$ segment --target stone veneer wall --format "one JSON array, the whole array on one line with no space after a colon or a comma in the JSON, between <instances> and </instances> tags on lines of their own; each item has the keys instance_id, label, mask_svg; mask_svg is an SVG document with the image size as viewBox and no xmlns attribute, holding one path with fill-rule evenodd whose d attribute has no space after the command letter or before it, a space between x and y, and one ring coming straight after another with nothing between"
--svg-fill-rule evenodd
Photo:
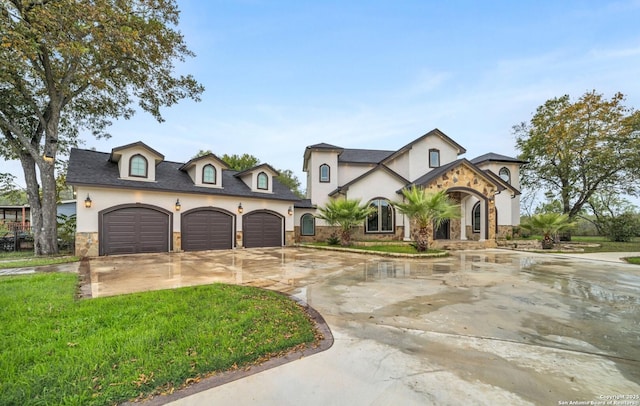
<instances>
[{"instance_id":1,"label":"stone veneer wall","mask_svg":"<svg viewBox=\"0 0 640 406\"><path fill-rule=\"evenodd\" d=\"M98 234L97 232L77 232L75 239L75 255L81 257L94 257L99 255Z\"/></svg>"},{"instance_id":2,"label":"stone veneer wall","mask_svg":"<svg viewBox=\"0 0 640 406\"><path fill-rule=\"evenodd\" d=\"M336 236L340 237L340 228L336 226L315 226L315 235L311 236L304 236L300 235L300 227L295 225L294 237L296 243L325 242L335 233ZM388 241L402 241L404 233L404 226L398 226L396 228L395 233L373 233L369 234L364 232L364 225L353 229L352 235L351 236L352 240L365 240Z\"/></svg>"}]
</instances>

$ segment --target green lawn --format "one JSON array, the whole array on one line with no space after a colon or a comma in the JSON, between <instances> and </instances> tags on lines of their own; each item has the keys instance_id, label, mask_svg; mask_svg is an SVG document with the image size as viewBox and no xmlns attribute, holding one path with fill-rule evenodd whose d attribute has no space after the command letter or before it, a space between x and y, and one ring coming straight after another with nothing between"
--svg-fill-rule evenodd
<instances>
[{"instance_id":1,"label":"green lawn","mask_svg":"<svg viewBox=\"0 0 640 406\"><path fill-rule=\"evenodd\" d=\"M640 257L628 257L627 259L626 257L627 262L631 263L632 264L640 265Z\"/></svg>"},{"instance_id":2,"label":"green lawn","mask_svg":"<svg viewBox=\"0 0 640 406\"><path fill-rule=\"evenodd\" d=\"M640 238L636 238L630 242L613 242L603 237L579 236L572 236L572 242L580 242L600 244L600 247L585 247L583 251L587 253L600 252L640 252Z\"/></svg>"},{"instance_id":3,"label":"green lawn","mask_svg":"<svg viewBox=\"0 0 640 406\"><path fill-rule=\"evenodd\" d=\"M35 257L33 251L19 251L17 252L0 252L0 269L4 269L28 267L40 266L74 262L79 261L79 258L71 255L59 255Z\"/></svg>"},{"instance_id":4,"label":"green lawn","mask_svg":"<svg viewBox=\"0 0 640 406\"><path fill-rule=\"evenodd\" d=\"M283 295L254 288L218 284L85 300L76 300L77 274L52 273L23 276L0 277L0 404L31 405L109 405L154 394L170 392L193 380L197 380L213 372L241 367L315 339L315 331L302 308Z\"/></svg>"},{"instance_id":5,"label":"green lawn","mask_svg":"<svg viewBox=\"0 0 640 406\"><path fill-rule=\"evenodd\" d=\"M438 250L430 249L425 252L419 253L414 246L407 244L391 244L369 245L351 245L347 247L343 247L340 245L330 245L325 242L318 242L314 243L307 243L303 245L328 247L343 248L354 249L358 250L391 253L414 254L432 254L443 253L443 250Z\"/></svg>"}]
</instances>

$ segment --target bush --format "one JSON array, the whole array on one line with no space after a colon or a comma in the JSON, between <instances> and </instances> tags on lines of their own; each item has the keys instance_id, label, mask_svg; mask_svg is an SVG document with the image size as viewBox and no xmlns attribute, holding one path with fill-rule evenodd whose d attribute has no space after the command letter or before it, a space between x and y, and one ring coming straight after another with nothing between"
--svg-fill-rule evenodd
<instances>
[{"instance_id":1,"label":"bush","mask_svg":"<svg viewBox=\"0 0 640 406\"><path fill-rule=\"evenodd\" d=\"M627 212L615 217L609 217L605 219L603 228L609 240L617 242L629 242L636 236L640 235L640 222L637 215L631 212Z\"/></svg>"},{"instance_id":2,"label":"bush","mask_svg":"<svg viewBox=\"0 0 640 406\"><path fill-rule=\"evenodd\" d=\"M327 240L328 245L337 245L340 243L340 239L336 233L334 231Z\"/></svg>"}]
</instances>

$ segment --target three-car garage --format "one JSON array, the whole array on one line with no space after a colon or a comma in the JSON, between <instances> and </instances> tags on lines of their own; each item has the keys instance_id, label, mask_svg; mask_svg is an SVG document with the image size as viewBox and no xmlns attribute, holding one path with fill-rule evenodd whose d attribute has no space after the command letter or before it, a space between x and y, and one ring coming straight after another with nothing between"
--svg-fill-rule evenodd
<instances>
[{"instance_id":1,"label":"three-car garage","mask_svg":"<svg viewBox=\"0 0 640 406\"><path fill-rule=\"evenodd\" d=\"M99 225L100 255L109 255L143 253L166 252L173 250L173 219L174 213L152 205L133 204L117 206L101 211L99 215ZM185 251L218 250L234 248L238 219L235 214L221 208L207 207L199 207L180 214L180 248ZM259 210L245 214L242 218L242 244L245 248L266 247L276 247L284 245L284 218L277 213L267 210Z\"/></svg>"}]
</instances>

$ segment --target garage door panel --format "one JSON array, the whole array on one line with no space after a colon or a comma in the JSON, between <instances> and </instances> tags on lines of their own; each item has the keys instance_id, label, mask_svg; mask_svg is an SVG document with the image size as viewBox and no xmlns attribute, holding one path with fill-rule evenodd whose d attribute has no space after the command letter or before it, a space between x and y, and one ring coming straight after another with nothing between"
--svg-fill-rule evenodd
<instances>
[{"instance_id":1,"label":"garage door panel","mask_svg":"<svg viewBox=\"0 0 640 406\"><path fill-rule=\"evenodd\" d=\"M164 252L168 252L170 246L169 241L170 231L168 214L146 207L128 207L114 210L103 215L101 239L102 253L107 255L122 254Z\"/></svg>"},{"instance_id":2,"label":"garage door panel","mask_svg":"<svg viewBox=\"0 0 640 406\"><path fill-rule=\"evenodd\" d=\"M282 218L274 214L266 212L248 213L243 220L243 234L244 246L248 248L261 247L273 247L282 246Z\"/></svg>"},{"instance_id":3,"label":"garage door panel","mask_svg":"<svg viewBox=\"0 0 640 406\"><path fill-rule=\"evenodd\" d=\"M233 216L219 210L213 209L204 209L184 214L182 218L182 249L186 251L229 249L233 248Z\"/></svg>"}]
</instances>

